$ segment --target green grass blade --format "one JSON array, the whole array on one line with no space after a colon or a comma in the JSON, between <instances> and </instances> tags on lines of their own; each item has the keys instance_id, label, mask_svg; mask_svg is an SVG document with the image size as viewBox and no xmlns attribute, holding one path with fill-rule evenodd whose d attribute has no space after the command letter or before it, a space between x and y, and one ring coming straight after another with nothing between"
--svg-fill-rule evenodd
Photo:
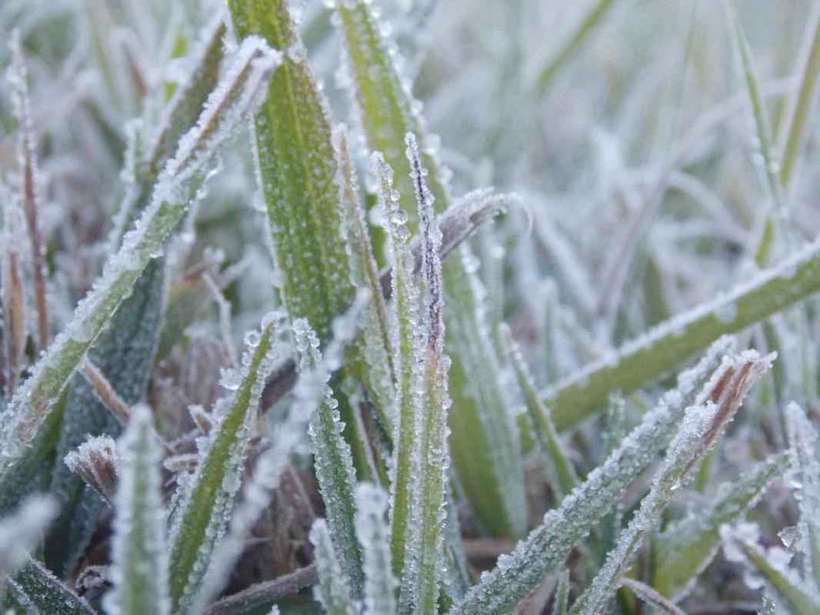
<instances>
[{"instance_id":1,"label":"green grass blade","mask_svg":"<svg viewBox=\"0 0 820 615\"><path fill-rule=\"evenodd\" d=\"M753 350L738 356L734 365L735 374L717 399L710 399L687 408L682 425L669 447L664 463L656 475L649 493L641 502L640 508L620 536L615 547L608 555L606 560L587 589L573 605L571 615L599 615L603 614L644 539L656 526L664 509L669 505L675 494L692 476L692 470L708 451L712 449L725 427L733 418L751 387L769 367L770 358L761 358Z\"/></svg>"},{"instance_id":2,"label":"green grass blade","mask_svg":"<svg viewBox=\"0 0 820 615\"><path fill-rule=\"evenodd\" d=\"M663 595L677 601L688 592L697 577L711 561L720 546L720 526L735 523L753 506L773 479L781 475L786 466L786 457L781 455L772 457L760 463L731 483L723 484L716 497L706 510L697 512L664 531L658 538L654 548L656 553L652 586Z\"/></svg>"},{"instance_id":3,"label":"green grass blade","mask_svg":"<svg viewBox=\"0 0 820 615\"><path fill-rule=\"evenodd\" d=\"M525 522L522 466L517 434L507 406L504 388L499 381L498 357L486 334L488 329L482 303L482 292L476 276L464 270L464 259L473 267L474 258L448 259L443 274L448 307L447 313L448 347L451 351L450 392L453 399L451 446L456 469L465 492L482 525L493 533L515 536L523 533ZM414 231L416 224L414 188L410 180L411 168L402 151L401 145L407 133L420 135L422 164L428 171L427 180L438 211L446 211L451 203L445 185L445 174L432 151L424 147L424 133L421 119L414 111L415 103L393 61L388 43L383 39L369 2L336 2L339 29L344 43L354 90L368 144L371 150L380 151L394 172L400 207L408 217L409 228ZM481 335L474 339L477 330Z\"/></svg>"},{"instance_id":4,"label":"green grass blade","mask_svg":"<svg viewBox=\"0 0 820 615\"><path fill-rule=\"evenodd\" d=\"M607 459L604 463L589 474L584 482L562 501L559 507L546 513L542 523L517 545L510 555L501 556L495 568L484 574L481 581L467 593L463 601L454 606L452 613L476 615L491 612L503 612L510 609L543 581L544 577L560 567L570 550L589 533L598 521L615 506L624 488L642 472L670 442L675 432L682 410L696 400L710 399L725 383L732 373L725 365L718 368L699 397L695 388L717 365L720 357L731 345L727 340L716 344L697 365L680 376L678 389L666 395L656 407Z\"/></svg>"},{"instance_id":5,"label":"green grass blade","mask_svg":"<svg viewBox=\"0 0 820 615\"><path fill-rule=\"evenodd\" d=\"M107 612L123 615L142 615L146 613L166 615L170 612L168 588L168 565L165 538L164 511L161 492L160 455L159 441L153 427L153 415L145 405L138 405L133 410L129 424L121 440L120 449L119 483L115 499L115 516L112 550L112 577L113 589L106 595L105 602Z\"/></svg>"},{"instance_id":6,"label":"green grass blade","mask_svg":"<svg viewBox=\"0 0 820 615\"><path fill-rule=\"evenodd\" d=\"M681 609L650 586L630 578L623 578L620 583L622 587L627 587L643 602L655 608L660 613L664 613L667 615L686 615L682 609Z\"/></svg>"},{"instance_id":7,"label":"green grass blade","mask_svg":"<svg viewBox=\"0 0 820 615\"><path fill-rule=\"evenodd\" d=\"M132 291L137 279L171 236L194 198L215 152L254 105L259 88L266 83L276 64L277 56L259 40L252 40L240 49L237 60L226 78L225 86L212 93L196 127L183 138L175 158L168 162L157 185L151 205L146 209L133 230L127 234L119 251L107 262L101 275L90 292L80 303L67 327L52 343L33 369L32 374L9 403L6 421L0 434L4 455L0 471L0 485L9 479L10 469L36 438L70 377L122 302Z\"/></svg>"},{"instance_id":8,"label":"green grass blade","mask_svg":"<svg viewBox=\"0 0 820 615\"><path fill-rule=\"evenodd\" d=\"M590 365L557 385L543 396L545 405L551 410L554 423L559 431L571 428L605 407L609 395L617 390L627 396L668 372L694 353L702 350L722 335L733 333L762 320L802 300L820 290L820 242L815 242L796 255L769 269L712 302L701 305L656 327L643 336L624 345L616 352Z\"/></svg>"},{"instance_id":9,"label":"green grass blade","mask_svg":"<svg viewBox=\"0 0 820 615\"><path fill-rule=\"evenodd\" d=\"M391 334L396 380L393 465L390 500L391 548L394 571L401 578L405 564L405 549L410 540L410 513L412 500L411 483L414 469L415 451L420 409L417 391L420 386L419 364L421 351L415 329L419 324L418 303L419 290L410 268L409 231L406 226L406 218L399 206L393 183L392 170L377 152L372 158L373 171L377 179L377 190L379 205L382 209L388 240L389 260L391 264L392 326Z\"/></svg>"},{"instance_id":10,"label":"green grass blade","mask_svg":"<svg viewBox=\"0 0 820 615\"><path fill-rule=\"evenodd\" d=\"M322 402L310 421L308 432L313 445L314 461L314 470L325 505L326 522L334 548L337 562L346 578L353 598L360 599L363 587L362 561L355 529L355 505L354 492L356 480L350 447L343 437L338 403L328 385L324 393ZM297 319L293 324L296 349L300 353L299 371L315 370L321 361L318 338L305 319Z\"/></svg>"},{"instance_id":11,"label":"green grass blade","mask_svg":"<svg viewBox=\"0 0 820 615\"><path fill-rule=\"evenodd\" d=\"M815 586L820 592L820 518L817 513L820 509L820 463L817 459L818 445L818 435L817 430L800 407L792 402L786 409L786 421L788 440L790 445L793 469L796 473L800 491L799 507L800 511L799 527L801 536L800 547L803 554L806 576L813 580Z\"/></svg>"},{"instance_id":12,"label":"green grass blade","mask_svg":"<svg viewBox=\"0 0 820 615\"><path fill-rule=\"evenodd\" d=\"M796 615L813 615L820 612L820 600L815 594L805 587L795 573L781 564L769 559L764 551L752 540L739 531L727 527L722 532L722 536L727 559L744 562L763 578L767 588L774 596L777 602Z\"/></svg>"},{"instance_id":13,"label":"green grass blade","mask_svg":"<svg viewBox=\"0 0 820 615\"><path fill-rule=\"evenodd\" d=\"M552 615L568 615L568 605L571 586L569 570L565 568L559 575L554 593L553 600Z\"/></svg>"},{"instance_id":14,"label":"green grass blade","mask_svg":"<svg viewBox=\"0 0 820 615\"><path fill-rule=\"evenodd\" d=\"M419 429L416 434L414 457L418 463L411 483L414 494L409 517L414 520L413 537L405 546L405 567L402 574L400 606L402 610L412 603L414 613L423 615L437 613L443 562L442 554L449 461L448 444L448 411L451 405L447 387L449 360L444 353L444 303L441 264L439 255L441 236L433 212L433 197L425 181L426 172L422 164L414 136L410 133L406 136L407 156L411 165L413 182L415 189L422 242L422 275L425 285L424 308L422 333L425 337L422 390L423 400L421 416L417 417Z\"/></svg>"},{"instance_id":15,"label":"green grass blade","mask_svg":"<svg viewBox=\"0 0 820 615\"><path fill-rule=\"evenodd\" d=\"M578 479L572 464L564 450L548 410L540 399L526 362L508 327L505 324L502 328L502 339L508 356L515 372L519 387L522 391L533 434L545 461L550 480L551 488L558 502L578 485Z\"/></svg>"},{"instance_id":16,"label":"green grass blade","mask_svg":"<svg viewBox=\"0 0 820 615\"><path fill-rule=\"evenodd\" d=\"M9 592L11 601L16 603L26 614L94 615L95 611L82 599L40 563L30 559L19 573L9 583Z\"/></svg>"},{"instance_id":17,"label":"green grass blade","mask_svg":"<svg viewBox=\"0 0 820 615\"><path fill-rule=\"evenodd\" d=\"M364 594L364 613L372 615L395 613L395 596L396 580L393 574L390 554L389 529L385 516L387 512L388 498L383 489L371 484L363 483L358 486L356 493L357 508L356 529L363 556L365 577Z\"/></svg>"},{"instance_id":18,"label":"green grass blade","mask_svg":"<svg viewBox=\"0 0 820 615\"><path fill-rule=\"evenodd\" d=\"M243 357L241 374L230 375L224 384L236 392L218 402L213 414L220 419L210 432L206 451L202 453L195 473L182 486L181 499L173 517L170 535L170 591L173 613L186 612L199 589L217 543L229 523L244 466L245 459L258 404L265 378L273 364L277 352L272 319L267 319L260 331L253 334Z\"/></svg>"},{"instance_id":19,"label":"green grass blade","mask_svg":"<svg viewBox=\"0 0 820 615\"><path fill-rule=\"evenodd\" d=\"M602 22L606 14L613 4L613 0L595 0L578 24L539 73L535 83L535 90L538 96L543 96L548 89L554 78L568 61L572 58L598 25Z\"/></svg>"},{"instance_id":20,"label":"green grass blade","mask_svg":"<svg viewBox=\"0 0 820 615\"><path fill-rule=\"evenodd\" d=\"M266 204L277 265L281 270L281 296L291 319L306 318L324 344L328 339L332 319L348 307L353 297L347 255L342 236L339 203L340 196L337 180L338 165L332 143L327 104L312 75L286 0L228 0L235 31L240 38L253 34L264 38L272 47L286 51L282 64L272 79L265 99L255 119L256 154L259 180Z\"/></svg>"},{"instance_id":21,"label":"green grass blade","mask_svg":"<svg viewBox=\"0 0 820 615\"><path fill-rule=\"evenodd\" d=\"M355 611L354 604L351 598L346 576L341 570L327 525L323 519L317 519L314 523L310 533L310 540L314 547L314 558L318 570L319 582L314 589L314 595L324 608L324 612L328 615L353 615Z\"/></svg>"},{"instance_id":22,"label":"green grass blade","mask_svg":"<svg viewBox=\"0 0 820 615\"><path fill-rule=\"evenodd\" d=\"M795 98L793 109L789 116L789 122L785 142L783 146L779 172L779 180L785 191L789 189L804 138L805 128L813 103L818 74L820 74L820 12L816 7L812 12L807 24L807 33L808 53L804 54L805 58L802 68L802 76L800 86Z\"/></svg>"}]
</instances>

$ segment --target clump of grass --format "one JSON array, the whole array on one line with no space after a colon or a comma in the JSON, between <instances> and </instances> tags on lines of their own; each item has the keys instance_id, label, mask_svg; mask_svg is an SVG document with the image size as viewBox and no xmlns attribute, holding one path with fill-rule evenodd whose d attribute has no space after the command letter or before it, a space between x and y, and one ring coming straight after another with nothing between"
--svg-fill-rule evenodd
<instances>
[{"instance_id":1,"label":"clump of grass","mask_svg":"<svg viewBox=\"0 0 820 615\"><path fill-rule=\"evenodd\" d=\"M779 23L782 30L804 28L802 44L776 54L791 77L774 81L759 26L769 17L728 5L688 11L681 30L687 66L671 88L679 55L656 40L654 23L671 23L661 8L648 6L641 20L614 1L597 0L557 17L534 0L472 8L466 3L341 0L328 4L265 0L63 3L49 9L12 0L0 7L8 87L0 98L0 160L2 344L0 386L0 599L8 612L74 614L370 613L374 614L605 613L752 611L806 615L820 612L820 463L817 449L818 347L815 337L820 270L817 218L806 205L816 187L812 112L819 52L820 3L803 24ZM543 47L545 24L558 43ZM532 70L523 58L549 58Z\"/></svg>"}]
</instances>

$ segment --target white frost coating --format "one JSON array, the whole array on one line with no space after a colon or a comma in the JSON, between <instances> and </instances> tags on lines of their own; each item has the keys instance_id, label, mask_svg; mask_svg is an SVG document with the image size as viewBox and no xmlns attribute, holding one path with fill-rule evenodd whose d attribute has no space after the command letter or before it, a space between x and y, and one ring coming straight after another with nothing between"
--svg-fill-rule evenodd
<instances>
[{"instance_id":1,"label":"white frost coating","mask_svg":"<svg viewBox=\"0 0 820 615\"><path fill-rule=\"evenodd\" d=\"M314 597L323 607L327 615L353 615L353 604L346 578L336 557L330 534L324 519L317 519L312 526L310 533L310 540L314 547L314 556L319 578L319 583L314 589Z\"/></svg>"},{"instance_id":2,"label":"white frost coating","mask_svg":"<svg viewBox=\"0 0 820 615\"><path fill-rule=\"evenodd\" d=\"M111 502L116 491L118 479L118 470L119 458L116 443L110 436L104 436L89 437L75 449L65 455L64 462L71 472L78 476L108 501Z\"/></svg>"},{"instance_id":3,"label":"white frost coating","mask_svg":"<svg viewBox=\"0 0 820 615\"><path fill-rule=\"evenodd\" d=\"M103 271L87 295L78 305L71 320L65 329L52 343L33 369L31 376L10 401L0 436L2 455L0 475L7 473L39 431L41 425L71 374L94 339L104 327L120 303L128 294L141 272L151 259L156 257L199 192L207 174L209 165L218 147L232 135L235 129L255 108L261 93L281 57L258 38L253 38L243 44L226 77L211 95L197 124L181 140L177 155L166 165L155 188L151 204L125 237L118 252L106 262Z\"/></svg>"},{"instance_id":4,"label":"white frost coating","mask_svg":"<svg viewBox=\"0 0 820 615\"><path fill-rule=\"evenodd\" d=\"M216 442L224 442L230 428L228 419L240 418L241 422L230 444L229 461L219 471L222 475L220 487L211 503L205 536L197 546L197 558L186 579L184 590L178 599L180 606L194 613L204 587L210 589L203 580L215 562L214 552L222 541L231 522L244 468L249 443L252 436L258 407L267 376L283 358L284 346L278 339L282 331L274 330L275 318L265 318L267 326L261 330L259 341L253 346L248 346L243 353L240 364L239 386L217 402L213 415L215 422L206 437L201 438L200 461L193 475L179 482L176 509L171 519L170 542L173 546L172 553L188 546L185 523L195 503L193 498L202 482L214 480L213 469L208 473L210 457Z\"/></svg>"},{"instance_id":5,"label":"white frost coating","mask_svg":"<svg viewBox=\"0 0 820 615\"><path fill-rule=\"evenodd\" d=\"M794 493L799 505L800 512L798 544L803 555L807 578L814 584L815 591L820 592L820 462L817 457L818 436L817 431L804 412L798 405L793 402L786 407L786 421L788 438L791 450Z\"/></svg>"},{"instance_id":6,"label":"white frost coating","mask_svg":"<svg viewBox=\"0 0 820 615\"><path fill-rule=\"evenodd\" d=\"M365 579L364 592L364 611L367 615L394 614L396 606L394 593L397 583L393 575L389 544L389 532L385 517L388 505L387 495L379 486L363 482L357 487L356 494L357 509L356 524L356 531L362 550Z\"/></svg>"},{"instance_id":7,"label":"white frost coating","mask_svg":"<svg viewBox=\"0 0 820 615\"><path fill-rule=\"evenodd\" d=\"M681 411L693 403L702 404L709 398L716 384L729 368L728 362L719 363L721 354L733 345L731 338L722 338L711 347L697 365L679 376L679 388L665 394L653 411L646 414L641 424L627 436L603 464L590 472L585 481L563 500L558 508L547 512L541 525L520 541L510 555L500 557L496 568L482 574L480 583L472 588L461 602L453 607L452 614L479 614L502 611L512 607L542 581L544 577L562 564L566 555L575 544L586 536L595 523L610 510L620 494L656 457L669 443L675 432ZM696 387L708 378L700 394L696 394Z\"/></svg>"},{"instance_id":8,"label":"white frost coating","mask_svg":"<svg viewBox=\"0 0 820 615\"><path fill-rule=\"evenodd\" d=\"M367 300L366 294L358 294L350 310L336 319L333 326L334 336L327 345L322 359L316 367L301 372L293 391L293 401L287 417L276 429L273 442L259 455L250 478L243 489L243 497L233 513L228 532L214 550L206 574L192 603L191 612L198 612L223 588L234 564L244 550L246 538L270 502L273 492L279 484L281 474L295 448L302 442L309 420L323 400L330 375L338 368L343 351L355 336L357 323ZM265 321L278 321L281 313L277 312Z\"/></svg>"},{"instance_id":9,"label":"white frost coating","mask_svg":"<svg viewBox=\"0 0 820 615\"><path fill-rule=\"evenodd\" d=\"M106 612L116 615L139 615L143 613L170 614L170 602L168 590L168 552L165 541L166 533L163 504L161 492L160 458L161 454L159 440L153 428L153 415L146 405L136 405L133 410L130 422L120 442L121 476L115 499L116 512L113 529L111 579L113 587L104 598Z\"/></svg>"},{"instance_id":10,"label":"white frost coating","mask_svg":"<svg viewBox=\"0 0 820 615\"><path fill-rule=\"evenodd\" d=\"M51 497L38 495L34 495L27 498L14 512L0 520L0 583L4 581L21 567L42 538L45 530L57 514L58 508L55 502Z\"/></svg>"}]
</instances>

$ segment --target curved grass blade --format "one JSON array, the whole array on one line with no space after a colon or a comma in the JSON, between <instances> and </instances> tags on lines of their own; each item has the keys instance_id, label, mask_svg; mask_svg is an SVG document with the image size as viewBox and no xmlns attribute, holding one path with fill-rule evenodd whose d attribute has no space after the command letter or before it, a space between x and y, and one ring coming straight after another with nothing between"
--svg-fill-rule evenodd
<instances>
[{"instance_id":1,"label":"curved grass blade","mask_svg":"<svg viewBox=\"0 0 820 615\"><path fill-rule=\"evenodd\" d=\"M9 597L11 602L16 604L28 615L47 615L57 613L61 615L94 615L95 611L82 599L40 563L30 559L19 573L9 583Z\"/></svg>"},{"instance_id":2,"label":"curved grass blade","mask_svg":"<svg viewBox=\"0 0 820 615\"><path fill-rule=\"evenodd\" d=\"M168 591L168 564L165 537L164 511L161 493L160 458L159 441L153 427L153 417L147 406L139 405L134 408L129 424L120 443L120 478L115 500L115 516L112 550L112 589L105 597L105 610L113 615L142 615L148 613L163 615L170 613L170 603Z\"/></svg>"},{"instance_id":3,"label":"curved grass blade","mask_svg":"<svg viewBox=\"0 0 820 615\"><path fill-rule=\"evenodd\" d=\"M338 165L332 142L327 104L311 73L303 46L291 17L287 0L228 0L236 36L260 35L274 48L286 50L281 66L271 80L265 100L255 118L255 150L259 182L266 203L276 262L282 273L280 290L284 304L291 319L306 318L324 344L328 339L333 318L349 306L353 296L347 255L342 236L339 203L340 196L337 181Z\"/></svg>"},{"instance_id":4,"label":"curved grass blade","mask_svg":"<svg viewBox=\"0 0 820 615\"><path fill-rule=\"evenodd\" d=\"M357 487L356 494L357 510L356 529L362 552L365 577L364 586L364 613L372 615L395 613L396 606L394 593L397 583L392 571L389 538L389 529L385 518L388 502L385 492L373 484L363 483Z\"/></svg>"},{"instance_id":5,"label":"curved grass blade","mask_svg":"<svg viewBox=\"0 0 820 615\"><path fill-rule=\"evenodd\" d=\"M0 485L4 485L15 462L25 455L31 443L37 437L71 375L124 299L130 294L137 279L170 237L195 197L216 150L254 105L260 87L266 83L276 65L277 55L256 38L243 44L223 86L212 93L196 127L182 139L176 157L168 162L157 185L151 204L145 211L134 229L125 236L122 247L106 264L102 274L86 297L76 308L73 318L34 367L31 376L10 401L0 438L4 457L0 465Z\"/></svg>"},{"instance_id":6,"label":"curved grass blade","mask_svg":"<svg viewBox=\"0 0 820 615\"><path fill-rule=\"evenodd\" d=\"M620 580L620 586L629 588L638 598L645 603L655 608L658 612L670 615L686 615L682 609L681 609L650 586L638 581L626 577Z\"/></svg>"},{"instance_id":7,"label":"curved grass blade","mask_svg":"<svg viewBox=\"0 0 820 615\"><path fill-rule=\"evenodd\" d=\"M310 533L310 540L314 547L314 556L318 572L319 582L314 591L316 599L321 603L327 615L352 615L356 612L351 598L346 576L342 571L341 567L336 557L336 553L328 527L323 519L317 519L314 523Z\"/></svg>"},{"instance_id":8,"label":"curved grass blade","mask_svg":"<svg viewBox=\"0 0 820 615\"><path fill-rule=\"evenodd\" d=\"M498 358L488 337L481 288L472 268L474 259L463 257L446 261L443 274L448 306L447 316L448 346L451 350L450 391L454 404L450 421L452 432L452 455L463 488L482 525L493 533L515 536L522 533L525 525L522 465L517 434L499 377ZM340 31L344 42L356 97L369 148L382 153L395 174L400 207L408 218L408 227L414 231L416 224L415 188L411 180L411 166L400 148L407 133L418 134L424 143L422 119L414 111L415 103L404 84L387 42L383 40L369 4L362 0L335 3ZM428 172L427 181L438 211L446 211L451 202L445 186L445 174L431 150L421 147L420 155L422 165ZM464 259L470 263L465 272Z\"/></svg>"},{"instance_id":9,"label":"curved grass blade","mask_svg":"<svg viewBox=\"0 0 820 615\"><path fill-rule=\"evenodd\" d=\"M652 586L661 594L677 602L688 592L697 577L712 560L720 545L719 529L723 525L737 522L759 499L771 481L782 474L786 467L786 457L780 454L758 464L735 481L723 485L707 510L697 512L670 527L659 536L653 546L655 552L654 571Z\"/></svg>"},{"instance_id":10,"label":"curved grass blade","mask_svg":"<svg viewBox=\"0 0 820 615\"><path fill-rule=\"evenodd\" d=\"M248 346L242 359L241 374L232 373L223 380L223 385L234 390L233 394L219 401L214 413L219 419L211 430L194 474L181 484L181 499L173 515L170 539L169 585L173 613L187 612L205 577L212 553L225 532L231 517L240 483L258 404L265 378L272 366L278 349L275 343L274 318L266 318L260 330L248 335Z\"/></svg>"},{"instance_id":11,"label":"curved grass blade","mask_svg":"<svg viewBox=\"0 0 820 615\"><path fill-rule=\"evenodd\" d=\"M813 242L798 254L767 270L711 302L700 305L656 327L643 336L625 344L617 351L586 367L562 382L542 396L545 405L551 409L553 421L559 431L571 428L603 408L610 394L617 390L626 396L668 372L694 353L702 350L722 335L733 333L762 320L806 298L820 289L820 242Z\"/></svg>"},{"instance_id":12,"label":"curved grass blade","mask_svg":"<svg viewBox=\"0 0 820 615\"><path fill-rule=\"evenodd\" d=\"M451 612L455 614L478 614L504 611L511 608L542 582L544 577L559 568L574 545L586 536L600 519L615 506L624 488L652 463L673 437L682 410L694 401L701 401L718 396L734 373L727 365L717 366L721 355L731 347L730 340L720 340L695 367L681 374L677 389L667 393L643 421L598 468L592 471L582 483L553 510L547 512L541 524L516 546L512 554L501 556L495 568L483 575L481 580ZM696 389L702 380L717 368L699 396Z\"/></svg>"},{"instance_id":13,"label":"curved grass blade","mask_svg":"<svg viewBox=\"0 0 820 615\"><path fill-rule=\"evenodd\" d=\"M738 410L750 388L769 367L771 358L762 358L753 351L747 351L739 356L732 367L735 371L733 378L717 399L708 399L687 408L681 427L669 447L664 463L656 475L649 493L641 502L640 508L620 536L614 549L609 553L605 562L587 589L574 604L571 615L600 615L605 612L608 604L644 538L657 524L664 509L668 506L675 494L692 476L692 470L709 450L713 448L718 438Z\"/></svg>"},{"instance_id":14,"label":"curved grass blade","mask_svg":"<svg viewBox=\"0 0 820 615\"><path fill-rule=\"evenodd\" d=\"M812 579L816 589L820 592L820 518L817 513L820 509L820 463L817 459L817 450L818 436L817 431L801 408L796 403L790 403L786 409L786 420L788 439L791 449L793 470L796 474L800 492L799 498L801 547L807 577Z\"/></svg>"}]
</instances>

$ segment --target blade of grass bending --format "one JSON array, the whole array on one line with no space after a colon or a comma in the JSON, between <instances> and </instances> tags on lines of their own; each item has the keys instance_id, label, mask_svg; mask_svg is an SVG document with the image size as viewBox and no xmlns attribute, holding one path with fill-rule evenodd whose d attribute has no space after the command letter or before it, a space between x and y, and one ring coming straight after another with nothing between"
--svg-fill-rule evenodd
<instances>
[{"instance_id":1,"label":"blade of grass bending","mask_svg":"<svg viewBox=\"0 0 820 615\"><path fill-rule=\"evenodd\" d=\"M779 180L785 191L789 189L799 155L807 120L813 104L815 87L820 69L820 5L816 4L807 23L806 52L802 53L801 57L805 58L802 65L802 75L800 87L793 101L793 107L788 117L789 121L788 128L783 146L779 172Z\"/></svg>"},{"instance_id":2,"label":"blade of grass bending","mask_svg":"<svg viewBox=\"0 0 820 615\"><path fill-rule=\"evenodd\" d=\"M544 577L561 566L570 550L591 531L597 522L616 505L625 487L650 465L671 440L676 429L682 410L693 402L717 397L731 379L733 372L725 365L718 366L721 356L731 348L731 341L724 338L714 345L695 367L681 374L678 380L678 388L666 394L652 411L645 416L643 422L621 442L620 446L569 495L563 499L559 507L546 513L541 524L520 541L510 555L501 556L495 568L483 574L481 579L452 610L453 615L501 612L511 608L543 581ZM697 387L709 374L713 374L698 396Z\"/></svg>"},{"instance_id":3,"label":"blade of grass bending","mask_svg":"<svg viewBox=\"0 0 820 615\"><path fill-rule=\"evenodd\" d=\"M286 419L277 426L274 440L269 447L261 452L253 469L251 480L244 487L242 500L232 515L228 533L219 543L213 553L204 579L190 609L194 614L204 610L210 599L221 591L228 579L233 566L244 550L247 538L268 506L293 451L303 440L307 426L326 394L331 374L339 369L345 349L355 336L360 316L367 300L366 294L358 293L351 309L335 319L332 327L333 337L326 347L321 362L313 369L302 370L293 393L293 401ZM292 328L298 345L307 345L310 329L301 326Z\"/></svg>"},{"instance_id":4,"label":"blade of grass bending","mask_svg":"<svg viewBox=\"0 0 820 615\"><path fill-rule=\"evenodd\" d=\"M613 4L613 0L594 0L594 2L577 25L546 64L540 71L535 82L535 91L538 96L543 96L548 89L554 78L584 43L595 29L603 20L606 14Z\"/></svg>"},{"instance_id":5,"label":"blade of grass bending","mask_svg":"<svg viewBox=\"0 0 820 615\"><path fill-rule=\"evenodd\" d=\"M727 527L721 531L724 544L724 550L728 559L732 561L741 561L753 569L763 579L768 590L771 591L777 602L797 615L814 615L820 611L820 601L814 592L808 589L792 570L780 563L770 560L762 549L750 539Z\"/></svg>"},{"instance_id":6,"label":"blade of grass bending","mask_svg":"<svg viewBox=\"0 0 820 615\"><path fill-rule=\"evenodd\" d=\"M201 183L198 179L207 172L215 151L254 105L260 86L266 83L278 60L277 55L258 39L249 41L240 48L237 58L222 87L212 93L196 127L183 137L175 158L168 162L158 182L151 204L142 215L135 228L126 235L119 251L109 259L91 291L80 303L67 327L51 344L44 355L34 367L31 376L10 401L7 419L0 434L4 457L0 466L0 485L6 480L10 466L19 458L37 435L64 387L83 357L124 299L128 296L140 275L169 239L194 198Z\"/></svg>"},{"instance_id":7,"label":"blade of grass bending","mask_svg":"<svg viewBox=\"0 0 820 615\"><path fill-rule=\"evenodd\" d=\"M659 612L669 615L686 615L683 610L678 607L672 602L656 591L650 586L644 583L626 577L620 580L620 586L628 588L642 601L648 605L653 607Z\"/></svg>"},{"instance_id":8,"label":"blade of grass bending","mask_svg":"<svg viewBox=\"0 0 820 615\"><path fill-rule=\"evenodd\" d=\"M451 350L450 393L453 400L451 448L456 469L466 494L483 527L496 534L521 535L525 525L522 465L518 439L503 385L499 381L498 358L489 337L482 301L482 289L475 273L475 261L462 248L461 258L447 260L443 273L447 306L448 346ZM369 4L362 0L335 2L335 8L365 134L371 149L382 153L395 174L400 207L408 218L408 226L413 231L417 225L410 163L403 155L401 145L407 133L417 134L423 145L425 141L423 122L415 110L417 105L402 79L394 51L384 39ZM420 147L421 162L428 172L427 180L438 211L447 211L451 201L445 186L447 171L437 160L432 148Z\"/></svg>"},{"instance_id":9,"label":"blade of grass bending","mask_svg":"<svg viewBox=\"0 0 820 615\"><path fill-rule=\"evenodd\" d=\"M112 548L111 578L113 587L104 599L106 612L122 615L142 615L147 614L166 615L171 612L168 588L168 564L165 540L165 523L161 487L159 440L154 430L152 413L145 405L138 405L134 409L128 426L120 442L119 455L119 482L115 499L115 515Z\"/></svg>"},{"instance_id":10,"label":"blade of grass bending","mask_svg":"<svg viewBox=\"0 0 820 615\"><path fill-rule=\"evenodd\" d=\"M668 372L694 353L702 350L722 335L733 333L766 318L820 290L820 242L814 242L797 254L770 268L713 301L698 306L661 324L641 337L627 343L618 350L572 375L541 396L550 411L558 431L569 429L603 408L610 393L618 391L627 396Z\"/></svg>"},{"instance_id":11,"label":"blade of grass bending","mask_svg":"<svg viewBox=\"0 0 820 615\"><path fill-rule=\"evenodd\" d=\"M400 609L403 613L412 604L413 614L437 614L443 563L442 556L443 536L446 517L446 493L449 470L448 435L448 411L451 405L447 387L449 360L444 353L444 304L441 262L439 256L441 234L436 224L433 211L434 198L425 181L426 172L421 161L414 136L409 132L406 136L407 154L410 165L418 209L418 214L422 243L422 275L425 291L423 303L424 312L415 334L424 336L423 359L423 379L419 393L423 400L417 422L413 456L417 463L411 481L412 496L409 518L413 520L412 536L405 546L405 565L401 577Z\"/></svg>"},{"instance_id":12,"label":"blade of grass bending","mask_svg":"<svg viewBox=\"0 0 820 615\"><path fill-rule=\"evenodd\" d=\"M205 576L214 549L228 527L240 484L249 442L252 435L257 406L264 380L274 361L278 350L275 314L265 318L259 331L252 331L247 338L247 347L243 355L241 373L234 372L223 379L223 385L235 392L219 401L213 413L219 418L219 423L212 428L195 472L180 484L179 501L172 516L170 535L170 594L173 613L188 612Z\"/></svg>"},{"instance_id":13,"label":"blade of grass bending","mask_svg":"<svg viewBox=\"0 0 820 615\"><path fill-rule=\"evenodd\" d=\"M812 580L817 591L820 592L820 515L820 463L817 459L818 433L802 409L796 403L790 403L786 409L786 424L792 462L792 471L796 473L800 496L799 500L800 520L798 526L800 530L800 548L804 558L804 565L807 577Z\"/></svg>"},{"instance_id":14,"label":"blade of grass bending","mask_svg":"<svg viewBox=\"0 0 820 615\"><path fill-rule=\"evenodd\" d=\"M614 549L609 553L605 562L587 589L574 604L571 615L600 615L605 612L608 604L617 589L635 554L643 543L643 539L657 524L664 509L669 505L675 494L692 476L692 470L708 451L712 449L728 423L733 419L751 387L768 368L772 358L762 358L754 351L747 351L739 356L731 367L735 372L731 382L717 399L708 399L687 408L682 424L670 445L663 464L654 478L649 494L641 501L640 508L620 536Z\"/></svg>"},{"instance_id":15,"label":"blade of grass bending","mask_svg":"<svg viewBox=\"0 0 820 615\"><path fill-rule=\"evenodd\" d=\"M9 581L9 598L21 608L27 614L45 614L58 613L62 615L93 615L97 612L39 562L30 559L19 573Z\"/></svg>"},{"instance_id":16,"label":"blade of grass bending","mask_svg":"<svg viewBox=\"0 0 820 615\"><path fill-rule=\"evenodd\" d=\"M737 522L757 502L773 479L781 475L787 464L786 455L778 455L761 462L736 480L721 486L712 504L705 510L696 512L676 523L659 535L654 548L655 556L652 586L659 592L676 602L688 593L697 577L712 560L720 545L719 529L724 524Z\"/></svg>"},{"instance_id":17,"label":"blade of grass bending","mask_svg":"<svg viewBox=\"0 0 820 615\"><path fill-rule=\"evenodd\" d=\"M539 397L534 385L529 369L519 348L512 336L510 329L506 324L502 324L501 331L502 341L517 377L518 384L523 394L534 437L538 444L547 467L552 491L559 502L578 485L578 479L571 462L565 452L549 413Z\"/></svg>"}]
</instances>

